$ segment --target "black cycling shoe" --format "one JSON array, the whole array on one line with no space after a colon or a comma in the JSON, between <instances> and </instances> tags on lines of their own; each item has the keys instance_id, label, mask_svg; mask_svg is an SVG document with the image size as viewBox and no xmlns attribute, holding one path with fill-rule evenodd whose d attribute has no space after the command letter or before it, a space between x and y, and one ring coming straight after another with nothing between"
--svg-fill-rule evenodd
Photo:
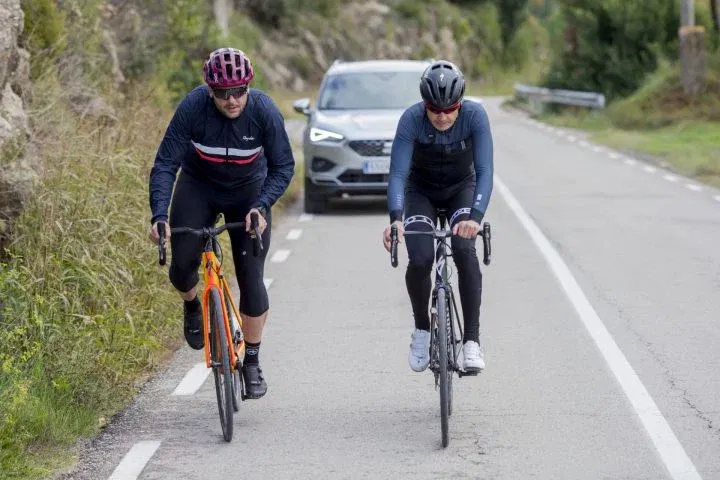
<instances>
[{"instance_id":1,"label":"black cycling shoe","mask_svg":"<svg viewBox=\"0 0 720 480\"><path fill-rule=\"evenodd\" d=\"M202 328L202 313L201 309L196 312L188 312L187 306L184 306L184 333L186 341L190 347L196 350L200 350L204 348L204 338Z\"/></svg>"},{"instance_id":2,"label":"black cycling shoe","mask_svg":"<svg viewBox=\"0 0 720 480\"><path fill-rule=\"evenodd\" d=\"M267 386L259 364L244 364L242 370L246 397L250 399L258 399L264 396L267 391Z\"/></svg>"}]
</instances>

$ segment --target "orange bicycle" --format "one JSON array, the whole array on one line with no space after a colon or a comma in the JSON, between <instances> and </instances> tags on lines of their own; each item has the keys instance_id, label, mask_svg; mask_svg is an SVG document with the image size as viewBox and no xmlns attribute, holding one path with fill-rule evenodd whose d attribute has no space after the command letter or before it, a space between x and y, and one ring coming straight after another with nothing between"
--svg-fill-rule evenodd
<instances>
[{"instance_id":1,"label":"orange bicycle","mask_svg":"<svg viewBox=\"0 0 720 480\"><path fill-rule=\"evenodd\" d=\"M245 229L246 222L223 223L220 227L206 227L198 229L186 227L171 228L171 234L191 234L199 236L205 241L202 256L203 276L205 285L201 299L202 304L206 367L213 369L220 420L224 439L229 443L233 438L233 413L239 411L240 400L246 399L242 377L240 373L244 356L245 344L242 331L242 320L222 269L222 252L217 237L226 230ZM166 235L164 223L158 223L159 240L159 265L166 265ZM251 228L254 234L254 256L259 255L263 248L258 229L258 216L254 213L251 217Z\"/></svg>"}]
</instances>

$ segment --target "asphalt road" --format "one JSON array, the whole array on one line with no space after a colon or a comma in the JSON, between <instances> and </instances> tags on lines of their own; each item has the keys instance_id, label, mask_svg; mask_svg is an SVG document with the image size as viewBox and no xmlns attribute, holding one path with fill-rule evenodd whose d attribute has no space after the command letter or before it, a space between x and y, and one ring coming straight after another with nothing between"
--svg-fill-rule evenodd
<instances>
[{"instance_id":1,"label":"asphalt road","mask_svg":"<svg viewBox=\"0 0 720 480\"><path fill-rule=\"evenodd\" d=\"M488 99L495 140L496 184L487 219L493 226L493 264L485 268L481 334L488 369L480 376L456 380L449 448L440 447L439 401L430 372L412 373L406 362L412 322L404 284L405 251L399 269L392 269L379 237L387 222L383 199L340 202L328 215L306 217L296 205L275 229L267 268L271 313L260 355L270 388L264 399L244 402L235 422L236 439L228 445L222 440L211 376L195 392L190 381L174 394L202 355L186 347L178 351L171 365L146 386L141 396L94 441L75 470L62 477L75 479L368 478L594 479L720 479L720 248L720 192L584 141L578 134L548 129L499 109L499 100Z\"/></svg>"}]
</instances>

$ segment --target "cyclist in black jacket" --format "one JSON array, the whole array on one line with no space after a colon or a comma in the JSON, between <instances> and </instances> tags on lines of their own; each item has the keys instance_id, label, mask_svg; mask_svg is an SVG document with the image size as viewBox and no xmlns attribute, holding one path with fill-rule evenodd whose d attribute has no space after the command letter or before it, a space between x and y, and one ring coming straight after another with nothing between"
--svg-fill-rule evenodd
<instances>
[{"instance_id":1,"label":"cyclist in black jacket","mask_svg":"<svg viewBox=\"0 0 720 480\"><path fill-rule=\"evenodd\" d=\"M388 192L388 208L391 224L396 224L401 240L405 229L433 229L436 221L436 208L443 207L448 210L449 223L455 236L451 240L454 260L458 271L458 280L464 321L463 368L470 373L485 369L485 363L479 340L479 319L482 289L482 278L475 246L475 241L491 197L493 182L493 141L487 112L481 104L464 100L465 82L461 71L451 62L440 60L431 64L421 76L420 91L423 101L409 107L400 118L392 148ZM406 243L409 259L405 278L416 324L411 339L409 362L413 371L422 372L429 364L430 323L428 309L431 293L431 272L434 259L433 238L424 236L408 236ZM385 247L389 250L391 225L387 225L383 235Z\"/></svg>"},{"instance_id":2,"label":"cyclist in black jacket","mask_svg":"<svg viewBox=\"0 0 720 480\"><path fill-rule=\"evenodd\" d=\"M288 187L294 172L294 158L281 113L267 94L248 87L255 73L250 61L242 51L232 48L222 48L212 52L204 64L204 84L194 88L179 105L160 145L150 174L149 197L152 214L152 238L158 242L157 223L169 221L170 226L200 228L212 225L219 214L223 214L227 222L245 221L250 229L250 212L259 212L259 228L264 246L263 253L256 258L252 253L252 238L244 232L230 232L233 258L241 295L239 304L246 346L243 374L249 398L260 398L267 392L267 386L259 364L259 348L269 308L268 296L263 280L265 258L270 242L271 208ZM184 300L184 331L187 344L198 350L204 347L201 306L196 291L202 246L201 239L188 235L171 236L168 227L172 254L169 278Z\"/></svg>"}]
</instances>

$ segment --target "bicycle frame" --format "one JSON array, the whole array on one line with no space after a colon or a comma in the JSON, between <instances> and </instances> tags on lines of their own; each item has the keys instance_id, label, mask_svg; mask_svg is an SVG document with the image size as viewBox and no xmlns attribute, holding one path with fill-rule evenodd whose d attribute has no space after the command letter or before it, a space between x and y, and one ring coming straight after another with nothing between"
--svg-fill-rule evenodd
<instances>
[{"instance_id":1,"label":"bicycle frame","mask_svg":"<svg viewBox=\"0 0 720 480\"><path fill-rule=\"evenodd\" d=\"M239 328L242 329L242 319L231 294L229 285L223 274L222 265L215 254L212 242L217 240L209 239L202 254L203 275L205 286L203 292L202 298L204 325L205 357L207 367L210 368L212 364L210 353L209 325L210 321L209 302L210 293L214 288L218 291L221 302L225 324L225 329L228 345L235 345L231 332L230 317L226 307L228 300L232 309L232 312L237 320ZM231 369L235 369L238 357L235 348L230 348L230 359ZM245 345L244 340L241 340L240 349L244 351Z\"/></svg>"}]
</instances>

